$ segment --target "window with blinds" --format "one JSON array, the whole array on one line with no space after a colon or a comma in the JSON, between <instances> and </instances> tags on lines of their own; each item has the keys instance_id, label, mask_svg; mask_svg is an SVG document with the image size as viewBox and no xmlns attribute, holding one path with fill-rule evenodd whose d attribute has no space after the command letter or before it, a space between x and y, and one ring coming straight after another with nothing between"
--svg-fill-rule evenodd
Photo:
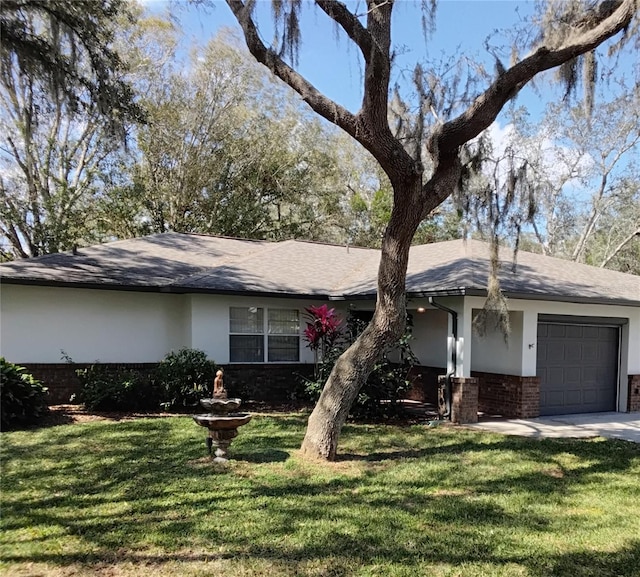
<instances>
[{"instance_id":1,"label":"window with blinds","mask_svg":"<svg viewBox=\"0 0 640 577\"><path fill-rule=\"evenodd\" d=\"M230 307L230 362L264 362L264 312L262 308L254 307Z\"/></svg>"},{"instance_id":2,"label":"window with blinds","mask_svg":"<svg viewBox=\"0 0 640 577\"><path fill-rule=\"evenodd\" d=\"M299 320L299 311L291 309L268 309L268 362L299 362L300 325Z\"/></svg>"},{"instance_id":3,"label":"window with blinds","mask_svg":"<svg viewBox=\"0 0 640 577\"><path fill-rule=\"evenodd\" d=\"M230 362L265 362L265 355L268 362L299 362L300 354L300 328L299 311L294 309L267 309L267 315L262 307L230 307Z\"/></svg>"}]
</instances>

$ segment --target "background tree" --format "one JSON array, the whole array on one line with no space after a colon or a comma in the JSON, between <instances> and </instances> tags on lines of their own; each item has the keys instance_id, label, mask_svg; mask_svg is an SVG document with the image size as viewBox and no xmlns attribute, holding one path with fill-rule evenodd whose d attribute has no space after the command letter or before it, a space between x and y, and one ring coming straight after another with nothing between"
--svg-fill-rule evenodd
<instances>
[{"instance_id":1,"label":"background tree","mask_svg":"<svg viewBox=\"0 0 640 577\"><path fill-rule=\"evenodd\" d=\"M372 321L356 341L338 360L310 417L302 449L307 456L335 459L339 434L353 402L382 350L403 333L405 318L405 281L409 250L414 235L421 221L455 191L473 166L473 155L465 167L461 153L466 144L489 127L506 104L539 73L573 62L629 27L637 16L637 0L616 0L596 5L576 1L547 3L541 15L540 33L530 54L522 58L514 50L514 62L507 67L497 60L496 70L486 89L477 93L469 104L459 99L451 106L441 106L438 100L440 86L428 65L417 67L414 75L418 99L416 115L395 133L389 122L390 81L393 56L391 21L394 4L393 0L367 0L363 14L354 13L344 3L333 0L316 0L315 5L344 33L361 55L364 63L362 104L360 110L353 113L324 95L295 69L295 50L300 37L299 14L302 4L299 0L273 2L276 20L284 26L284 39L279 46L266 46L254 20L253 1L226 0L242 29L249 49L256 59L293 88L316 113L337 125L359 142L374 156L388 177L393 190L394 203L382 243L376 306ZM433 23L435 4L423 2L427 17ZM434 123L428 124L432 108L436 111ZM575 75L568 78L570 85L574 84Z\"/></svg>"},{"instance_id":2,"label":"background tree","mask_svg":"<svg viewBox=\"0 0 640 577\"><path fill-rule=\"evenodd\" d=\"M502 186L507 174L506 156L511 155L526 171L518 182L527 189L525 203L530 209L513 202L508 218L501 218L499 222L517 224L521 230L524 226L523 244L527 249L596 266L607 266L628 272L634 270L631 262L624 255L633 249L640 232L640 202L638 154L640 147L640 101L637 86L608 101L601 97L589 117L581 106L568 107L552 103L540 124L531 124L522 110L516 111L509 126L502 136L502 163L492 160L496 168L492 171L486 170L482 186L487 186L487 175L493 174L488 194ZM483 239L491 229L482 210L486 205L478 201L484 195L474 194L476 201L473 231ZM529 215L529 227L521 217ZM511 198L506 194L502 202Z\"/></svg>"},{"instance_id":3,"label":"background tree","mask_svg":"<svg viewBox=\"0 0 640 577\"><path fill-rule=\"evenodd\" d=\"M57 98L64 98L70 108L82 108L90 101L101 115L109 119L112 128L116 128L123 119L143 117L142 110L134 101L132 87L123 79L124 65L119 55L112 45L115 33L115 23L123 18L134 19L127 0L84 0L80 2L70 2L66 0L3 0L0 4L0 55L3 65L9 64L23 76L31 78Z\"/></svg>"},{"instance_id":4,"label":"background tree","mask_svg":"<svg viewBox=\"0 0 640 577\"><path fill-rule=\"evenodd\" d=\"M121 1L89 1L81 3L10 0L0 5L0 22L2 37L0 56L0 132L0 231L6 243L4 251L14 256L27 257L68 249L76 244L96 240L92 233L91 214L101 186L99 175L107 158L121 147L128 120L143 118L141 108L134 102L131 88L124 78L125 67L112 46L116 31L126 23L130 25L133 15Z\"/></svg>"},{"instance_id":5,"label":"background tree","mask_svg":"<svg viewBox=\"0 0 640 577\"><path fill-rule=\"evenodd\" d=\"M163 71L157 65L146 87L143 102L148 112L148 121L137 134L138 155L129 166L129 185L116 181L108 190L103 209L105 220L110 213L113 224L126 233L161 232L169 230L274 239L295 238L348 243L352 235L349 197L361 193L366 196L374 181L367 173L374 166L361 147L303 109L299 98L252 59L230 33L222 33L205 47L193 47L188 66L180 67L177 62L169 59Z\"/></svg>"}]
</instances>

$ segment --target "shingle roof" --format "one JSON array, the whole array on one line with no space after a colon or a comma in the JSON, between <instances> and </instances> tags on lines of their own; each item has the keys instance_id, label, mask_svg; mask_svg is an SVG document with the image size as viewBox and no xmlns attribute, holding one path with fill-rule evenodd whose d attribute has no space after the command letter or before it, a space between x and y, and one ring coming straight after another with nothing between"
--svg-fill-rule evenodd
<instances>
[{"instance_id":1,"label":"shingle roof","mask_svg":"<svg viewBox=\"0 0 640 577\"><path fill-rule=\"evenodd\" d=\"M375 296L380 250L350 247L291 240L279 242L256 241L190 234L164 233L141 238L120 241L79 249L76 254L69 252L0 264L0 280L4 283L15 283L176 292L242 293L332 298L361 298ZM511 254L506 249L501 256L503 263L500 277L503 290L510 297L550 299L577 302L617 303L631 305L640 305L640 277L521 251L514 272ZM489 270L489 246L484 242L456 240L412 247L407 274L407 293L416 295L485 294Z\"/></svg>"}]
</instances>

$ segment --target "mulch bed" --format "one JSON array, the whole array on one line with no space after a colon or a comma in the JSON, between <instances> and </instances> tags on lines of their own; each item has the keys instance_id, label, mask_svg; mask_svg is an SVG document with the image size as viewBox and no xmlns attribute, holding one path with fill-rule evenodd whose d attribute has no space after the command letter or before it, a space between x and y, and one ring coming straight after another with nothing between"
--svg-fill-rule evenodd
<instances>
[{"instance_id":1,"label":"mulch bed","mask_svg":"<svg viewBox=\"0 0 640 577\"><path fill-rule=\"evenodd\" d=\"M82 405L66 404L50 406L48 414L41 419L37 425L38 427L99 421L126 421L141 418L160 418L181 416L203 412L203 409L195 409L190 412L135 412L113 411L107 412L86 410ZM294 403L276 403L248 402L242 405L243 410L256 414L263 413L296 413L307 414L314 408L308 404ZM433 419L437 419L437 416L429 406L417 404L407 408L405 415L382 421L389 424L406 425L424 423Z\"/></svg>"}]
</instances>

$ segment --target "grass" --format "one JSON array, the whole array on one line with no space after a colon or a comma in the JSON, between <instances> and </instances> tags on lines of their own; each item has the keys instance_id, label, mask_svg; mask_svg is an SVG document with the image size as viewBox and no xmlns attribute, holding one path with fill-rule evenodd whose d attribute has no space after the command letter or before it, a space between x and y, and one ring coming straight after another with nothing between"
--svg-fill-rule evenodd
<instances>
[{"instance_id":1,"label":"grass","mask_svg":"<svg viewBox=\"0 0 640 577\"><path fill-rule=\"evenodd\" d=\"M105 421L2 433L2 512L0 540L0 574L15 576L242 576L274 575L347 576L595 576L640 576L640 446L615 440L537 440L514 438L449 427L347 425L343 433L340 460L334 464L308 463L296 454L304 432L305 417L293 415L256 415L230 446L234 460L221 467L205 455L204 432L187 417L146 418L116 422Z\"/></svg>"}]
</instances>

